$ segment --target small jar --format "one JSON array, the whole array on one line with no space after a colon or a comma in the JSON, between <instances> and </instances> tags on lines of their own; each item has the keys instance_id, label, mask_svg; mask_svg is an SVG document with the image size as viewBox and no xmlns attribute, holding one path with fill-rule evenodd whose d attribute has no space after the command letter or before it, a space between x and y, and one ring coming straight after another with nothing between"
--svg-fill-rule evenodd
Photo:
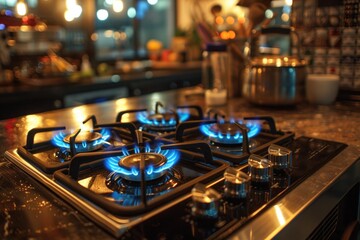
<instances>
[{"instance_id":1,"label":"small jar","mask_svg":"<svg viewBox=\"0 0 360 240\"><path fill-rule=\"evenodd\" d=\"M211 106L215 106L224 105L227 100L227 84L229 76L229 62L230 58L229 54L227 50L227 44L220 42L211 42L206 45L206 49L203 53L202 74L202 83L204 87L205 93L205 100L207 105Z\"/></svg>"}]
</instances>

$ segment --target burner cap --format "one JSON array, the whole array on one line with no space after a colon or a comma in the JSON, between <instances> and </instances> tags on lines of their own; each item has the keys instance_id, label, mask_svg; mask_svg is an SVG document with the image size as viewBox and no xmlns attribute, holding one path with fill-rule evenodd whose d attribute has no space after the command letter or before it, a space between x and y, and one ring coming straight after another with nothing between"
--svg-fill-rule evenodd
<instances>
[{"instance_id":1,"label":"burner cap","mask_svg":"<svg viewBox=\"0 0 360 240\"><path fill-rule=\"evenodd\" d=\"M234 123L226 122L224 123L217 123L212 125L211 128L212 131L217 132L223 135L230 134L232 136L239 132L240 131L239 127Z\"/></svg>"},{"instance_id":2,"label":"burner cap","mask_svg":"<svg viewBox=\"0 0 360 240\"><path fill-rule=\"evenodd\" d=\"M100 133L96 132L84 131L85 132L81 132L76 136L75 141L75 147L78 152L84 152L96 150L100 148L101 148L101 144L96 144L97 141L101 140L102 136ZM64 142L70 144L70 138L75 134L66 135L63 139Z\"/></svg>"},{"instance_id":3,"label":"burner cap","mask_svg":"<svg viewBox=\"0 0 360 240\"><path fill-rule=\"evenodd\" d=\"M92 142L97 140L101 138L103 136L99 133L97 132L83 131L85 132L81 132L76 136L75 141L75 143ZM68 136L64 137L64 142L70 143L70 138L75 134L70 134L72 135L66 135Z\"/></svg>"},{"instance_id":4,"label":"burner cap","mask_svg":"<svg viewBox=\"0 0 360 240\"><path fill-rule=\"evenodd\" d=\"M153 114L149 116L149 120L156 121L160 122L163 121L169 122L171 119L175 119L176 117L177 116L173 113L156 113L154 114Z\"/></svg>"},{"instance_id":5,"label":"burner cap","mask_svg":"<svg viewBox=\"0 0 360 240\"><path fill-rule=\"evenodd\" d=\"M144 158L145 164L145 169L152 169L152 173L145 174L145 180L152 180L158 178L162 176L166 173L166 170L160 171L153 171L157 169L158 169L162 166L167 162L167 158L161 154L149 152L147 153L136 153L125 157L119 161L118 165L122 168L132 171L135 169L135 174L130 175L122 174L122 178L133 181L141 181L140 166L140 162L142 158Z\"/></svg>"},{"instance_id":6,"label":"burner cap","mask_svg":"<svg viewBox=\"0 0 360 240\"><path fill-rule=\"evenodd\" d=\"M148 128L155 131L168 131L175 130L176 128L176 118L177 118L176 114L168 112L169 113L156 113L149 116L148 119L149 121Z\"/></svg>"},{"instance_id":7,"label":"burner cap","mask_svg":"<svg viewBox=\"0 0 360 240\"><path fill-rule=\"evenodd\" d=\"M213 133L216 133L209 136L210 141L216 144L227 144L225 145L232 144L241 144L242 142L242 136L241 131L238 126L234 123L230 122L226 122L224 123L218 123L212 124L209 130Z\"/></svg>"}]
</instances>

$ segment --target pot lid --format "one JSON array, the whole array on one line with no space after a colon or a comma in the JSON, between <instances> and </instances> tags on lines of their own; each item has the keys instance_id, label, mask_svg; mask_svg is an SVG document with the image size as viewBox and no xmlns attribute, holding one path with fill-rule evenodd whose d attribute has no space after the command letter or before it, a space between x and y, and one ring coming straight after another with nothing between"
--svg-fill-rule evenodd
<instances>
[{"instance_id":1,"label":"pot lid","mask_svg":"<svg viewBox=\"0 0 360 240\"><path fill-rule=\"evenodd\" d=\"M304 66L306 65L306 61L305 60L301 60L296 57L288 56L264 56L260 57L257 57L253 59L252 60L252 65L255 66L260 66L279 67L295 67Z\"/></svg>"}]
</instances>

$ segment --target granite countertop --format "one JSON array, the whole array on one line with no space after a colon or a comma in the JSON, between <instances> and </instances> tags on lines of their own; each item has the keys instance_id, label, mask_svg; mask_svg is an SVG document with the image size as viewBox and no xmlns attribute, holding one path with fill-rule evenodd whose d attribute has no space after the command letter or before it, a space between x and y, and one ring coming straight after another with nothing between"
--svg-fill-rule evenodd
<instances>
[{"instance_id":1,"label":"granite countertop","mask_svg":"<svg viewBox=\"0 0 360 240\"><path fill-rule=\"evenodd\" d=\"M307 136L342 142L353 145L360 146L360 130L358 123L360 120L360 102L337 102L332 105L311 105L306 102L295 106L283 107L273 107L255 106L249 103L244 98L235 98L229 100L226 106L215 107L218 109L224 111L230 116L237 116L241 117L252 116L269 116L273 117L279 130L295 132L295 136ZM195 101L206 109L209 108L204 102L201 94L197 95L200 91L194 88L185 94L187 100Z\"/></svg>"},{"instance_id":2,"label":"granite countertop","mask_svg":"<svg viewBox=\"0 0 360 240\"><path fill-rule=\"evenodd\" d=\"M32 128L41 127L67 126L68 129L75 129L88 116L93 114L97 117L98 123L105 123L114 122L118 112L130 109L137 109L145 107L152 110L156 101L162 101L166 106L187 105L200 105L205 111L211 107L205 105L203 96L199 88L188 88L180 90L175 90L158 93L154 93L140 97L127 98L96 104L85 105L69 109L57 110L0 121L0 152L1 156L0 165L0 236L5 239L22 238L47 238L56 239L69 238L73 239L112 238L109 235L54 194L50 192L43 186L32 179L6 160L3 156L4 152L25 144L26 134ZM229 99L226 105L212 108L224 112L229 116L237 117L262 116L273 116L278 130L295 132L295 138L303 135L360 146L360 129L358 125L360 117L360 108L356 105L350 105L339 102L329 106L317 106L304 103L296 106L284 108L272 108L253 106L241 98Z\"/></svg>"}]
</instances>

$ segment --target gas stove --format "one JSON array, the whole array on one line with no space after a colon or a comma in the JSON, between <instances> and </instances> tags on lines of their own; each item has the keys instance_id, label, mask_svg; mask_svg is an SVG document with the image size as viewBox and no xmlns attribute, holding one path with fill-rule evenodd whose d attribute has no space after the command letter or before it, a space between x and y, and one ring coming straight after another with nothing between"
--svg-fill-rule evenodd
<instances>
[{"instance_id":1,"label":"gas stove","mask_svg":"<svg viewBox=\"0 0 360 240\"><path fill-rule=\"evenodd\" d=\"M166 109L160 110L162 103L157 103L154 112L143 109L120 112L117 116L114 123L98 124L95 116L91 116L83 122L83 126L75 130L67 130L65 126L32 129L28 132L26 145L7 151L5 155L10 161L58 195L115 237L126 239L163 238L196 239L217 239L226 237L230 229L242 228L279 200L326 163L346 148L346 144L301 136L296 139L294 133L281 131L277 129L274 119L267 116L259 116L236 119L217 112L209 112L205 116L199 106L181 106L170 111ZM132 122L123 122L123 115L136 113L139 120Z\"/></svg>"}]
</instances>

